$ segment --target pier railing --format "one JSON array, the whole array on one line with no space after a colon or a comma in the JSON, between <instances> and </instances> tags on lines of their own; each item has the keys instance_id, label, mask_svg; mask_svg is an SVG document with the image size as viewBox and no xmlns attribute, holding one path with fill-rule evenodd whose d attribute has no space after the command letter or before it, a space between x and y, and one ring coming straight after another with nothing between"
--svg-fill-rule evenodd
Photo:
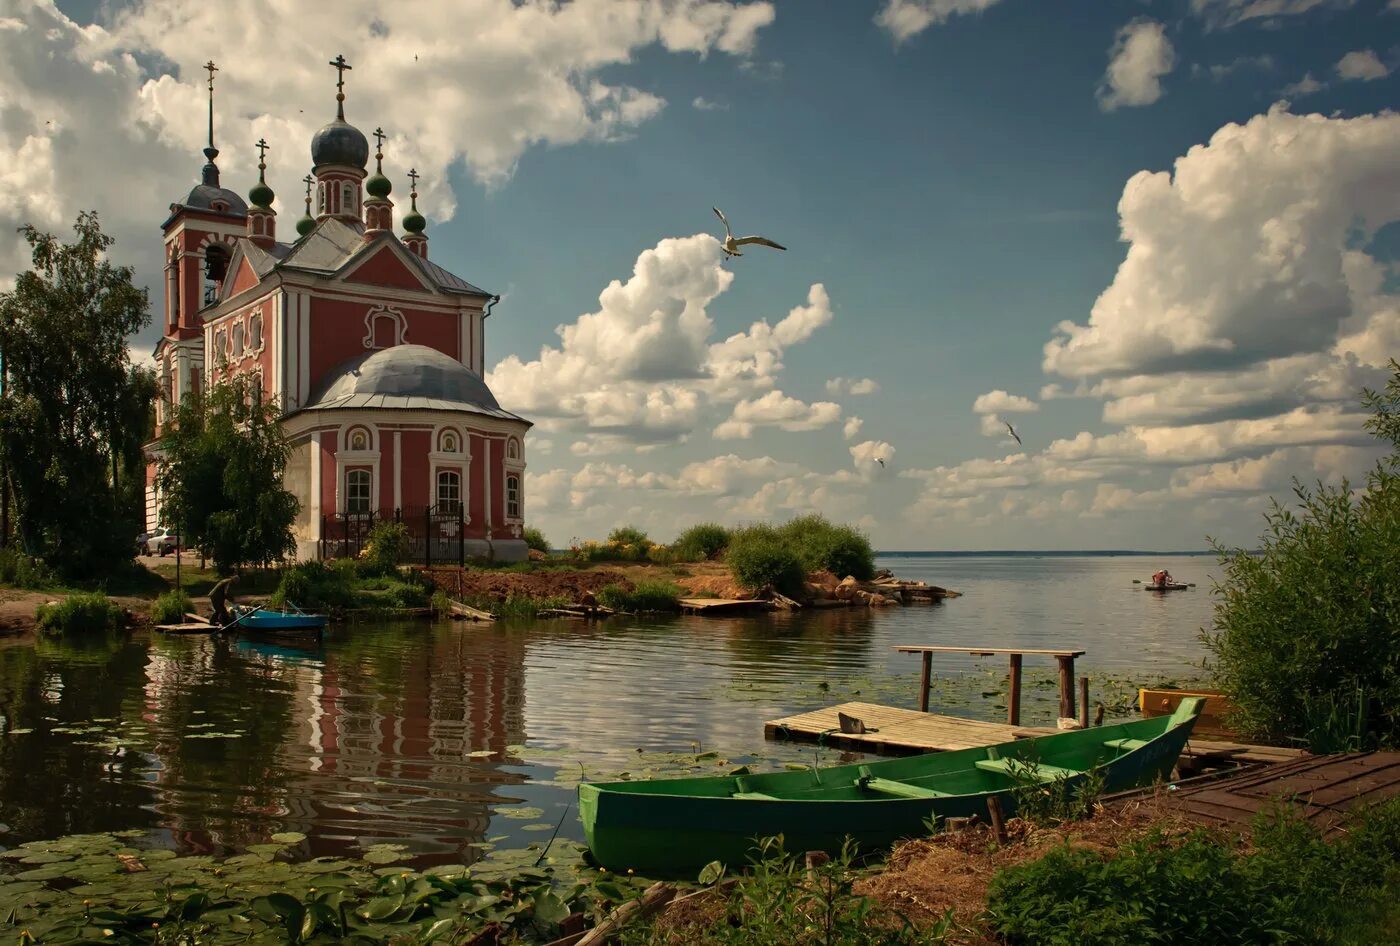
<instances>
[{"instance_id":1,"label":"pier railing","mask_svg":"<svg viewBox=\"0 0 1400 946\"><path fill-rule=\"evenodd\" d=\"M1083 650L983 648L954 646L904 645L893 648L899 652L920 654L922 658L921 679L919 693L919 711L929 712L929 696L932 678L932 662L934 653L967 655L985 657L1003 654L1008 656L1009 666L1008 721L1009 725L1019 725L1022 682L1022 664L1024 655L1051 656L1056 659L1059 672L1060 716L1072 718L1087 714L1087 692L1082 713L1076 714L1076 705L1074 664L1076 658L1085 654ZM1080 688L1088 690L1085 684Z\"/></svg>"}]
</instances>

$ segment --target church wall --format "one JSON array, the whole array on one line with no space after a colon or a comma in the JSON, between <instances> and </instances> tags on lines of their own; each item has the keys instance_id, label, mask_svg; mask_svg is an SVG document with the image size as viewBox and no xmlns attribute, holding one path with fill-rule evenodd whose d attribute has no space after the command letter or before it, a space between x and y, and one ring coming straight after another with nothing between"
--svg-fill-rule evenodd
<instances>
[{"instance_id":1,"label":"church wall","mask_svg":"<svg viewBox=\"0 0 1400 946\"><path fill-rule=\"evenodd\" d=\"M491 511L492 536L499 537L505 534L504 526L504 480L505 472L503 467L504 453L504 440L490 437L487 442L489 449L487 460L490 465L490 492L489 499Z\"/></svg>"},{"instance_id":2,"label":"church wall","mask_svg":"<svg viewBox=\"0 0 1400 946\"><path fill-rule=\"evenodd\" d=\"M311 302L311 330L310 355L311 391L315 389L330 370L350 359L365 354L366 317L379 303L321 298L313 298ZM391 305L403 314L406 325L404 343L425 345L441 351L455 359L459 359L460 316L455 313L428 312L405 306Z\"/></svg>"},{"instance_id":3,"label":"church wall","mask_svg":"<svg viewBox=\"0 0 1400 946\"><path fill-rule=\"evenodd\" d=\"M486 508L485 493L486 457L486 439L478 432L472 431L470 439L471 460L469 477L471 488L471 493L468 508L471 522L467 530L468 535L474 537L484 537Z\"/></svg>"},{"instance_id":4,"label":"church wall","mask_svg":"<svg viewBox=\"0 0 1400 946\"><path fill-rule=\"evenodd\" d=\"M401 433L402 439L401 448L403 467L402 481L403 501L405 507L421 507L435 503L435 497L430 498L429 483L430 472L428 455L431 449L431 432L427 430L406 430Z\"/></svg>"},{"instance_id":5,"label":"church wall","mask_svg":"<svg viewBox=\"0 0 1400 946\"><path fill-rule=\"evenodd\" d=\"M324 431L321 437L321 511L328 516L337 512L337 493L340 488L336 468L336 455L338 451L338 434L333 431Z\"/></svg>"},{"instance_id":6,"label":"church wall","mask_svg":"<svg viewBox=\"0 0 1400 946\"><path fill-rule=\"evenodd\" d=\"M320 526L320 518L314 516L312 497L311 457L313 442L308 437L292 443L284 478L284 487L299 499L299 509L293 524L293 535L296 542L298 561L316 557Z\"/></svg>"}]
</instances>

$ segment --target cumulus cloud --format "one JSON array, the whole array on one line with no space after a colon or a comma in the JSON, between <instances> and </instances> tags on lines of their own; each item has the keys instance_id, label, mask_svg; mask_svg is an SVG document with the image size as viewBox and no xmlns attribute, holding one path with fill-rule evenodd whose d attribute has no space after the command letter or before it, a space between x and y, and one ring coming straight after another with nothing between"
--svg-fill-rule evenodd
<instances>
[{"instance_id":1,"label":"cumulus cloud","mask_svg":"<svg viewBox=\"0 0 1400 946\"><path fill-rule=\"evenodd\" d=\"M841 377L837 377L827 381L825 386L828 394L835 396L844 394L857 396L874 394L879 392L880 386L875 380L868 378L857 379Z\"/></svg>"},{"instance_id":2,"label":"cumulus cloud","mask_svg":"<svg viewBox=\"0 0 1400 946\"><path fill-rule=\"evenodd\" d=\"M843 428L843 435L845 439L851 440L858 436L863 426L863 420L857 416L850 416L845 422Z\"/></svg>"},{"instance_id":3,"label":"cumulus cloud","mask_svg":"<svg viewBox=\"0 0 1400 946\"><path fill-rule=\"evenodd\" d=\"M808 403L788 396L775 389L758 398L742 400L734 406L731 416L713 431L717 439L748 439L758 427L773 427L792 432L816 430L836 422L841 418L841 407L833 402L818 402Z\"/></svg>"},{"instance_id":4,"label":"cumulus cloud","mask_svg":"<svg viewBox=\"0 0 1400 946\"><path fill-rule=\"evenodd\" d=\"M852 446L849 449L855 469L863 478L872 479L892 471L896 450L894 446L885 441L869 440Z\"/></svg>"},{"instance_id":5,"label":"cumulus cloud","mask_svg":"<svg viewBox=\"0 0 1400 946\"><path fill-rule=\"evenodd\" d=\"M499 398L518 412L550 422L568 422L591 433L574 452L594 454L635 445L655 445L684 439L701 424L707 409L734 404L728 419L715 433L722 438L747 438L758 426L776 426L788 430L813 430L840 419L840 406L826 401L808 405L775 389L786 349L807 340L833 317L830 299L821 283L810 286L805 304L795 306L776 325L762 319L723 340L711 342L714 325L707 308L733 283L733 273L723 267L718 241L706 234L688 237L665 239L640 254L628 280L615 280L600 294L598 309L556 329L561 343L542 347L538 358L527 361L513 354L496 365L486 378Z\"/></svg>"},{"instance_id":6,"label":"cumulus cloud","mask_svg":"<svg viewBox=\"0 0 1400 946\"><path fill-rule=\"evenodd\" d=\"M1338 62L1335 68L1339 77L1344 80L1372 81L1384 78L1390 74L1390 70L1379 58L1374 51L1367 49L1346 53Z\"/></svg>"},{"instance_id":7,"label":"cumulus cloud","mask_svg":"<svg viewBox=\"0 0 1400 946\"><path fill-rule=\"evenodd\" d=\"M72 220L79 209L96 208L118 244L119 261L137 263L139 279L153 282L160 254L150 252L152 220L194 183L203 160L206 61L211 37L219 37L216 131L225 184L244 191L252 183L256 154L249 144L264 136L271 144L269 174L285 217L297 208L312 132L334 116L334 74L325 61L340 51L357 67L347 78L347 116L366 130L382 122L389 133L385 171L398 180L412 164L424 174L420 203L430 218L447 219L456 211L447 171L460 161L479 182L504 184L528 148L620 139L654 117L665 104L659 96L627 83L624 70L644 49L676 54L725 54L744 61L775 14L771 3L718 0L579 0L566 4L521 4L505 0L426 0L409 16L388 18L376 0L343 0L329 18L322 4L294 2L277 5L277 29L268 29L266 5L185 3L181 0L137 0L114 13L108 26L79 26L50 2L25 0L8 6L0 39L0 228L7 233L26 221L53 228ZM14 240L0 248L0 266L9 271L21 263ZM441 30L443 22L471 23L468 31Z\"/></svg>"},{"instance_id":8,"label":"cumulus cloud","mask_svg":"<svg viewBox=\"0 0 1400 946\"><path fill-rule=\"evenodd\" d=\"M983 415L1001 413L1017 413L1034 412L1039 410L1039 404L1024 396L1009 394L1006 390L997 389L978 396L975 400L973 406L974 413Z\"/></svg>"},{"instance_id":9,"label":"cumulus cloud","mask_svg":"<svg viewBox=\"0 0 1400 946\"><path fill-rule=\"evenodd\" d=\"M727 103L711 100L701 96L696 96L692 101L692 107L699 111L727 111L729 107Z\"/></svg>"},{"instance_id":10,"label":"cumulus cloud","mask_svg":"<svg viewBox=\"0 0 1400 946\"><path fill-rule=\"evenodd\" d=\"M956 15L966 15L979 13L995 5L1000 0L886 0L875 16L875 22L889 33L897 43L902 43L932 26L941 24Z\"/></svg>"},{"instance_id":11,"label":"cumulus cloud","mask_svg":"<svg viewBox=\"0 0 1400 946\"><path fill-rule=\"evenodd\" d=\"M1280 92L1285 96L1299 97L1315 94L1325 89L1326 85L1313 77L1309 71L1300 79L1284 87Z\"/></svg>"},{"instance_id":12,"label":"cumulus cloud","mask_svg":"<svg viewBox=\"0 0 1400 946\"><path fill-rule=\"evenodd\" d=\"M1161 78L1171 72L1175 64L1175 52L1162 24L1148 19L1138 19L1120 29L1110 50L1110 61L1097 93L1099 105L1106 112L1122 107L1146 106L1155 102L1162 96Z\"/></svg>"}]
</instances>

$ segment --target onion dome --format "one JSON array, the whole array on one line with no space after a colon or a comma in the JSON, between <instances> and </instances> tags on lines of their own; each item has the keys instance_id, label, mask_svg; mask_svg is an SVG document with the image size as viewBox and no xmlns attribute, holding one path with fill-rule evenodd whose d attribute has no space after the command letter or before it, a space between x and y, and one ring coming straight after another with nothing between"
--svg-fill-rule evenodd
<instances>
[{"instance_id":1,"label":"onion dome","mask_svg":"<svg viewBox=\"0 0 1400 946\"><path fill-rule=\"evenodd\" d=\"M311 153L313 166L339 165L365 169L369 155L369 147L365 134L339 117L318 131L312 140Z\"/></svg>"},{"instance_id":2,"label":"onion dome","mask_svg":"<svg viewBox=\"0 0 1400 946\"><path fill-rule=\"evenodd\" d=\"M271 187L265 182L265 152L268 147L265 139L260 139L257 145L260 151L259 170L259 180L249 192L249 199L252 205L256 207L270 210L275 195Z\"/></svg>"},{"instance_id":3,"label":"onion dome","mask_svg":"<svg viewBox=\"0 0 1400 946\"><path fill-rule=\"evenodd\" d=\"M416 200L417 196L416 183L419 176L415 169L411 169L408 175L411 182L411 208L409 213L403 218L402 225L405 231L412 234L421 234L426 227L426 220L416 207Z\"/></svg>"},{"instance_id":4,"label":"onion dome","mask_svg":"<svg viewBox=\"0 0 1400 946\"><path fill-rule=\"evenodd\" d=\"M311 214L311 192L315 179L309 174L303 179L306 185L305 202L305 216L298 221L296 228L299 236L305 236L315 229L316 221Z\"/></svg>"},{"instance_id":5,"label":"onion dome","mask_svg":"<svg viewBox=\"0 0 1400 946\"><path fill-rule=\"evenodd\" d=\"M368 179L365 184L366 191L372 197L380 199L387 199L392 190L392 184L382 171L382 162L383 156L382 147L385 136L381 128L376 128L374 134L377 142L376 155L376 171Z\"/></svg>"}]
</instances>

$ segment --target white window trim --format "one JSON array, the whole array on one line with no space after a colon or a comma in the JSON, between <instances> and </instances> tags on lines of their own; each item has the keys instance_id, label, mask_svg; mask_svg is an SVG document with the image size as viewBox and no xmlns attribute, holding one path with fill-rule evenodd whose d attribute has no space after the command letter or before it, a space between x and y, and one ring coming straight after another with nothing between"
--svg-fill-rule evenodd
<instances>
[{"instance_id":1,"label":"white window trim","mask_svg":"<svg viewBox=\"0 0 1400 946\"><path fill-rule=\"evenodd\" d=\"M382 317L390 318L394 323L395 327L394 336L394 346L406 344L407 322L401 310L385 305L377 305L368 310L364 319L366 333L362 341L364 348L369 349L375 349L374 328L376 320Z\"/></svg>"},{"instance_id":2,"label":"white window trim","mask_svg":"<svg viewBox=\"0 0 1400 946\"><path fill-rule=\"evenodd\" d=\"M503 494L503 511L506 525L524 524L523 512L525 505L525 479L523 472L512 469L508 469L505 475ZM510 514L509 489L509 476L518 476L517 503L519 515L514 516Z\"/></svg>"},{"instance_id":3,"label":"white window trim","mask_svg":"<svg viewBox=\"0 0 1400 946\"><path fill-rule=\"evenodd\" d=\"M345 469L338 462L337 503L337 511L342 515L347 515L348 495L347 481L349 472L368 472L370 480L369 485L369 514L377 508L374 499L377 494L376 488L378 483L378 467L377 462L366 471L364 463L347 462L346 466L352 469Z\"/></svg>"},{"instance_id":4,"label":"white window trim","mask_svg":"<svg viewBox=\"0 0 1400 946\"><path fill-rule=\"evenodd\" d=\"M454 453L431 451L429 455L429 475L427 496L432 500L429 505L436 505L437 487L437 475L444 468L460 474L460 501L464 523L471 523L470 503L471 493L471 454L465 451Z\"/></svg>"},{"instance_id":5,"label":"white window trim","mask_svg":"<svg viewBox=\"0 0 1400 946\"><path fill-rule=\"evenodd\" d=\"M464 520L466 516L466 505L467 497L463 490L463 484L466 478L464 470L445 463L444 465L436 469L433 481L433 489L432 498L436 501L432 504L435 509L441 505L440 481L443 474L451 474L457 477L458 494L457 501L459 507L462 511Z\"/></svg>"}]
</instances>

